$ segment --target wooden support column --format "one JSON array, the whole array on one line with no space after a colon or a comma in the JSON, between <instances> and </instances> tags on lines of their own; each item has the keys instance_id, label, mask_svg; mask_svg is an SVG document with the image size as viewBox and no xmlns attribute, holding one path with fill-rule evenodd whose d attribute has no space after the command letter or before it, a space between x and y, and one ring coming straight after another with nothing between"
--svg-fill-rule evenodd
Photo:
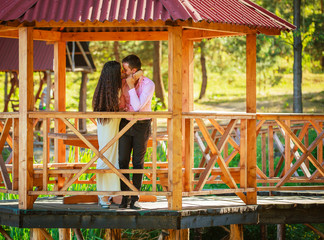
<instances>
[{"instance_id":1,"label":"wooden support column","mask_svg":"<svg viewBox=\"0 0 324 240\"><path fill-rule=\"evenodd\" d=\"M291 150L290 142L291 140L289 134L288 135L285 131L285 160L284 170L283 174L285 175L289 170L290 168L290 164L291 160L290 162ZM289 128L290 126L290 120L286 120L286 124Z\"/></svg>"},{"instance_id":2,"label":"wooden support column","mask_svg":"<svg viewBox=\"0 0 324 240\"><path fill-rule=\"evenodd\" d=\"M19 186L19 119L15 118L14 120L13 118L13 135L12 133L13 146L12 153L13 151L12 166L12 190L17 191Z\"/></svg>"},{"instance_id":3,"label":"wooden support column","mask_svg":"<svg viewBox=\"0 0 324 240\"><path fill-rule=\"evenodd\" d=\"M71 229L67 228L60 228L59 231L59 240L71 240Z\"/></svg>"},{"instance_id":4,"label":"wooden support column","mask_svg":"<svg viewBox=\"0 0 324 240\"><path fill-rule=\"evenodd\" d=\"M19 98L20 102L19 111L19 183L19 209L31 209L33 206L33 197L28 195L28 191L33 191L33 120L28 117L28 111L33 111L34 106L33 81L33 29L28 27L19 28Z\"/></svg>"},{"instance_id":5,"label":"wooden support column","mask_svg":"<svg viewBox=\"0 0 324 240\"><path fill-rule=\"evenodd\" d=\"M232 240L243 240L243 225L241 224L231 224L230 227L230 235L229 239Z\"/></svg>"},{"instance_id":6,"label":"wooden support column","mask_svg":"<svg viewBox=\"0 0 324 240\"><path fill-rule=\"evenodd\" d=\"M44 240L46 239L44 235L42 233L40 229L36 228L31 228L30 231L30 239L33 240Z\"/></svg>"},{"instance_id":7,"label":"wooden support column","mask_svg":"<svg viewBox=\"0 0 324 240\"><path fill-rule=\"evenodd\" d=\"M256 113L256 34L247 34L246 39L246 113ZM248 119L247 122L247 170L248 174L247 179L247 188L256 188L256 136L256 119ZM253 192L247 192L247 204L257 204L257 191Z\"/></svg>"},{"instance_id":8,"label":"wooden support column","mask_svg":"<svg viewBox=\"0 0 324 240\"><path fill-rule=\"evenodd\" d=\"M193 110L193 68L194 64L193 57L193 41L189 40L183 39L182 46L182 93L182 112L188 112ZM184 177L183 190L188 192L192 191L192 182L193 178L192 169L194 165L194 136L193 119L186 119L182 121L183 133L182 139L183 143L183 166L185 170Z\"/></svg>"},{"instance_id":9,"label":"wooden support column","mask_svg":"<svg viewBox=\"0 0 324 240\"><path fill-rule=\"evenodd\" d=\"M245 119L241 119L241 129L240 134L241 132L240 141L240 188L246 188L247 186L247 174L248 176L247 167L247 120Z\"/></svg>"},{"instance_id":10,"label":"wooden support column","mask_svg":"<svg viewBox=\"0 0 324 240\"><path fill-rule=\"evenodd\" d=\"M107 229L105 230L104 239L111 240L118 240L122 239L121 234L121 229Z\"/></svg>"},{"instance_id":11,"label":"wooden support column","mask_svg":"<svg viewBox=\"0 0 324 240\"><path fill-rule=\"evenodd\" d=\"M176 210L181 210L182 206L182 103L182 92L182 52L182 28L178 26L168 28L169 36L168 42L169 46L169 89L168 110L172 113L172 117L168 124L168 146L169 172L168 177L170 189L172 193L168 203L169 205L169 209Z\"/></svg>"},{"instance_id":12,"label":"wooden support column","mask_svg":"<svg viewBox=\"0 0 324 240\"><path fill-rule=\"evenodd\" d=\"M189 240L189 229L182 229L180 230L169 230L169 236L165 239L176 240Z\"/></svg>"},{"instance_id":13,"label":"wooden support column","mask_svg":"<svg viewBox=\"0 0 324 240\"><path fill-rule=\"evenodd\" d=\"M65 111L66 109L66 50L66 42L55 42L54 47L54 61L55 83L54 91L55 107L55 111ZM54 139L54 156L55 162L62 163L66 163L66 149L64 143L63 145L63 140L59 139ZM66 127L64 123L59 119L55 119L55 133L66 133ZM59 176L58 183L58 190L62 187L64 183L64 179ZM50 91L47 92L50 93Z\"/></svg>"}]
</instances>

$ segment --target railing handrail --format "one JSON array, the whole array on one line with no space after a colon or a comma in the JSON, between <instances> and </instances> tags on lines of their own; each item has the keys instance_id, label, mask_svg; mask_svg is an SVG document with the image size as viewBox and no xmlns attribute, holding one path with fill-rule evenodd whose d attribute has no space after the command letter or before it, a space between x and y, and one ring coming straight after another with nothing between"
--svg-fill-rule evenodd
<instances>
[{"instance_id":1,"label":"railing handrail","mask_svg":"<svg viewBox=\"0 0 324 240\"><path fill-rule=\"evenodd\" d=\"M15 118L19 118L19 112L0 112L0 119Z\"/></svg>"},{"instance_id":2,"label":"railing handrail","mask_svg":"<svg viewBox=\"0 0 324 240\"><path fill-rule=\"evenodd\" d=\"M192 111L188 112L182 112L183 119L184 118L197 118L197 117L202 118L206 118L225 119L254 119L256 118L256 114L254 113L234 112L225 112L207 111Z\"/></svg>"},{"instance_id":3,"label":"railing handrail","mask_svg":"<svg viewBox=\"0 0 324 240\"><path fill-rule=\"evenodd\" d=\"M324 120L324 114L318 113L313 113L315 114L309 113L257 113L256 115L256 119L259 120Z\"/></svg>"},{"instance_id":4,"label":"railing handrail","mask_svg":"<svg viewBox=\"0 0 324 240\"><path fill-rule=\"evenodd\" d=\"M165 111L151 112L81 112L67 111L63 112L45 111L38 111L36 112L28 112L28 116L31 118L62 118L60 117L67 118L130 118L134 119L151 118L171 118L172 114L173 113Z\"/></svg>"}]
</instances>

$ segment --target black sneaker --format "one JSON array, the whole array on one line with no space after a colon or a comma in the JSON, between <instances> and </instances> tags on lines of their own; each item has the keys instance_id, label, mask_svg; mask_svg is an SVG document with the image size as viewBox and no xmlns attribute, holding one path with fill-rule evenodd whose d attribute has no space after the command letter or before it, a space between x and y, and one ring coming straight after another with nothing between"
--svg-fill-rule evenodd
<instances>
[{"instance_id":1,"label":"black sneaker","mask_svg":"<svg viewBox=\"0 0 324 240\"><path fill-rule=\"evenodd\" d=\"M127 208L128 205L130 201L131 200L127 197L123 196L121 204L120 203L119 208Z\"/></svg>"},{"instance_id":2,"label":"black sneaker","mask_svg":"<svg viewBox=\"0 0 324 240\"><path fill-rule=\"evenodd\" d=\"M136 210L140 210L141 208L141 207L138 201L131 201L130 206L130 208Z\"/></svg>"}]
</instances>

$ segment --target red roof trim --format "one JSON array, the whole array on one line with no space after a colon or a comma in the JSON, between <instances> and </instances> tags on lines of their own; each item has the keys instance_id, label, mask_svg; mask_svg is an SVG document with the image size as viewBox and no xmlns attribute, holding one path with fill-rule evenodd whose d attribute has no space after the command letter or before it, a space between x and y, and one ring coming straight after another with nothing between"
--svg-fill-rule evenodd
<instances>
[{"instance_id":1,"label":"red roof trim","mask_svg":"<svg viewBox=\"0 0 324 240\"><path fill-rule=\"evenodd\" d=\"M281 18L277 16L271 12L250 1L251 0L238 0L245 4L250 6L258 10L263 14L273 19L281 24L285 25L286 27L292 29L290 30L296 29L296 26L295 26L287 21L286 21Z\"/></svg>"}]
</instances>

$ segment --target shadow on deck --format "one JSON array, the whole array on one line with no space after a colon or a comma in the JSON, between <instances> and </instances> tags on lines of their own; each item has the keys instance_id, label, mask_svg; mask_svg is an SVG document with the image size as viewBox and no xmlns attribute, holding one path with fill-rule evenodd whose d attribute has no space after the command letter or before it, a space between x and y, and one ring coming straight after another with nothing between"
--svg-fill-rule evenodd
<instances>
[{"instance_id":1,"label":"shadow on deck","mask_svg":"<svg viewBox=\"0 0 324 240\"><path fill-rule=\"evenodd\" d=\"M324 223L324 192L297 193L296 192L279 196L258 196L258 205L245 205L238 197L230 196L215 196L189 197L183 198L183 210L179 211L168 210L167 205L167 201L165 197L158 197L158 202L145 202L141 203L143 210L119 209L117 205L113 206L109 209L103 209L96 204L63 204L63 198L59 197L47 198L39 198L34 204L34 208L30 210L19 210L17 200L4 200L0 201L0 225L4 225L23 228L87 228L136 229L173 229L196 228L235 224L274 224L289 223L293 224L300 223Z\"/></svg>"}]
</instances>

